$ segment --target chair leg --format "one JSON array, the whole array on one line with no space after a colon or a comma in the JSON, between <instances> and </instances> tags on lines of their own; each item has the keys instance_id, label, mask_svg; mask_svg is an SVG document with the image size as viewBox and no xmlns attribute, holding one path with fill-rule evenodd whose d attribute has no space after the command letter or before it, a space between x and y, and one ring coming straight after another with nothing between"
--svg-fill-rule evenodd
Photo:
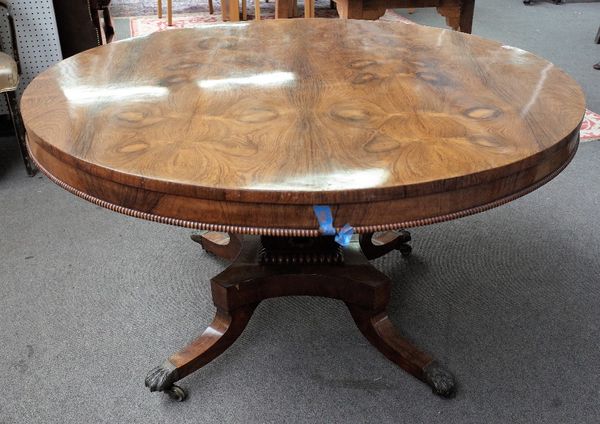
<instances>
[{"instance_id":1,"label":"chair leg","mask_svg":"<svg viewBox=\"0 0 600 424\"><path fill-rule=\"evenodd\" d=\"M209 14L214 14L213 0L212 2L212 0L208 0L209 10Z\"/></svg>"},{"instance_id":2,"label":"chair leg","mask_svg":"<svg viewBox=\"0 0 600 424\"><path fill-rule=\"evenodd\" d=\"M25 132L21 117L15 91L5 92L5 97L17 140L26 169L29 176L35 176L36 170L32 162L26 147L25 140Z\"/></svg>"},{"instance_id":3,"label":"chair leg","mask_svg":"<svg viewBox=\"0 0 600 424\"><path fill-rule=\"evenodd\" d=\"M103 33L100 22L99 15L99 11L96 9L90 9L91 18L97 34L98 44L98 45L102 45L103 43L102 35Z\"/></svg>"},{"instance_id":4,"label":"chair leg","mask_svg":"<svg viewBox=\"0 0 600 424\"><path fill-rule=\"evenodd\" d=\"M228 10L229 17L229 21L232 22L238 22L240 19L239 0L229 0L229 12Z\"/></svg>"},{"instance_id":5,"label":"chair leg","mask_svg":"<svg viewBox=\"0 0 600 424\"><path fill-rule=\"evenodd\" d=\"M162 19L162 12L163 7L162 6L162 0L158 0L157 6L158 10L158 18L161 19Z\"/></svg>"},{"instance_id":6,"label":"chair leg","mask_svg":"<svg viewBox=\"0 0 600 424\"><path fill-rule=\"evenodd\" d=\"M261 19L260 2L259 0L254 0L255 8L255 20L259 20Z\"/></svg>"},{"instance_id":7,"label":"chair leg","mask_svg":"<svg viewBox=\"0 0 600 424\"><path fill-rule=\"evenodd\" d=\"M304 7L305 8L304 13L304 17L307 18L313 18L314 16L314 0L305 0Z\"/></svg>"},{"instance_id":8,"label":"chair leg","mask_svg":"<svg viewBox=\"0 0 600 424\"><path fill-rule=\"evenodd\" d=\"M111 15L110 13L110 9L107 7L103 9L104 27L104 29L106 41L108 43L112 42L115 33Z\"/></svg>"},{"instance_id":9,"label":"chair leg","mask_svg":"<svg viewBox=\"0 0 600 424\"><path fill-rule=\"evenodd\" d=\"M242 20L245 21L247 20L247 4L246 0L242 0Z\"/></svg>"},{"instance_id":10,"label":"chair leg","mask_svg":"<svg viewBox=\"0 0 600 424\"><path fill-rule=\"evenodd\" d=\"M173 15L172 0L167 0L167 20L168 26L173 26Z\"/></svg>"}]
</instances>

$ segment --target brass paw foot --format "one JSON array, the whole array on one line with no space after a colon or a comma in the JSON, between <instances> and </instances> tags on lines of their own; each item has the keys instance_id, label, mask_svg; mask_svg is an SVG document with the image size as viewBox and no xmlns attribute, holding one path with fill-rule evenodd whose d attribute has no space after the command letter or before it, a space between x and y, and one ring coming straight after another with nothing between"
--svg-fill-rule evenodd
<instances>
[{"instance_id":1,"label":"brass paw foot","mask_svg":"<svg viewBox=\"0 0 600 424\"><path fill-rule=\"evenodd\" d=\"M424 381L431 386L434 393L443 397L450 398L454 397L456 393L456 383L453 375L436 361L433 361L423 368Z\"/></svg>"},{"instance_id":2,"label":"brass paw foot","mask_svg":"<svg viewBox=\"0 0 600 424\"><path fill-rule=\"evenodd\" d=\"M178 380L177 368L170 361L165 361L162 365L156 367L149 372L145 380L145 386L149 388L151 392L158 391L168 391L172 387L174 382Z\"/></svg>"},{"instance_id":3,"label":"brass paw foot","mask_svg":"<svg viewBox=\"0 0 600 424\"><path fill-rule=\"evenodd\" d=\"M395 249L399 251L403 257L407 257L411 255L412 251L412 247L408 244L411 240L411 236L409 232L405 230L397 231L399 235L397 239L397 243Z\"/></svg>"},{"instance_id":4,"label":"brass paw foot","mask_svg":"<svg viewBox=\"0 0 600 424\"><path fill-rule=\"evenodd\" d=\"M412 247L408 244L411 240L411 236L409 232L405 230L396 230L377 233L369 233L361 234L359 240L361 248L364 254L369 260L377 258L387 254L393 250L399 250L403 257L409 257L412 251Z\"/></svg>"}]
</instances>

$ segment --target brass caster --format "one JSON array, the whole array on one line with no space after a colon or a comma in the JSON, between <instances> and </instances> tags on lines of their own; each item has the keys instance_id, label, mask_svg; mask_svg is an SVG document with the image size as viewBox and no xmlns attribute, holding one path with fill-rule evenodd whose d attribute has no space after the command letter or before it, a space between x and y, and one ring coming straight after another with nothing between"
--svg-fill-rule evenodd
<instances>
[{"instance_id":1,"label":"brass caster","mask_svg":"<svg viewBox=\"0 0 600 424\"><path fill-rule=\"evenodd\" d=\"M405 258L410 256L412 252L412 248L410 245L406 244L401 244L396 248L401 254Z\"/></svg>"},{"instance_id":2,"label":"brass caster","mask_svg":"<svg viewBox=\"0 0 600 424\"><path fill-rule=\"evenodd\" d=\"M182 402L183 401L187 398L187 394L185 390L179 386L175 385L172 385L172 386L165 390L165 393L172 399L178 402Z\"/></svg>"},{"instance_id":3,"label":"brass caster","mask_svg":"<svg viewBox=\"0 0 600 424\"><path fill-rule=\"evenodd\" d=\"M423 368L424 376L424 380L432 389L433 393L446 398L453 398L456 394L456 382L453 375L436 361L433 361Z\"/></svg>"}]
</instances>

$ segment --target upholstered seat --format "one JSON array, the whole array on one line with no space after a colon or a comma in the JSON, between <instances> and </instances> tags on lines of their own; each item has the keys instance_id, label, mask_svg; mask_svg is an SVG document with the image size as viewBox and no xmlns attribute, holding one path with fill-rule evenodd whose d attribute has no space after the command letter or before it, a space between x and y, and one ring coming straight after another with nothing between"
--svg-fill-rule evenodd
<instances>
[{"instance_id":1,"label":"upholstered seat","mask_svg":"<svg viewBox=\"0 0 600 424\"><path fill-rule=\"evenodd\" d=\"M18 69L16 61L12 57L5 53L0 52L0 93L16 90L19 82L19 76Z\"/></svg>"}]
</instances>

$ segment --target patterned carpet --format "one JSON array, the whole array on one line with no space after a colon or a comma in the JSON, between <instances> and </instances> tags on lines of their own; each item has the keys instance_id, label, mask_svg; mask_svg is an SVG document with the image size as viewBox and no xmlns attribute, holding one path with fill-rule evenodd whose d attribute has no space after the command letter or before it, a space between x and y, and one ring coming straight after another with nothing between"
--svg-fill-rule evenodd
<instances>
[{"instance_id":1,"label":"patterned carpet","mask_svg":"<svg viewBox=\"0 0 600 424\"><path fill-rule=\"evenodd\" d=\"M596 141L600 141L600 114L587 110L581 129L581 142Z\"/></svg>"},{"instance_id":2,"label":"patterned carpet","mask_svg":"<svg viewBox=\"0 0 600 424\"><path fill-rule=\"evenodd\" d=\"M155 15L157 11L157 0L112 0L110 10L111 8L111 14L115 17L146 16L151 15ZM173 0L173 11L178 14L185 13L194 13L207 11L207 0ZM166 6L166 0L162 2L165 8Z\"/></svg>"}]
</instances>

